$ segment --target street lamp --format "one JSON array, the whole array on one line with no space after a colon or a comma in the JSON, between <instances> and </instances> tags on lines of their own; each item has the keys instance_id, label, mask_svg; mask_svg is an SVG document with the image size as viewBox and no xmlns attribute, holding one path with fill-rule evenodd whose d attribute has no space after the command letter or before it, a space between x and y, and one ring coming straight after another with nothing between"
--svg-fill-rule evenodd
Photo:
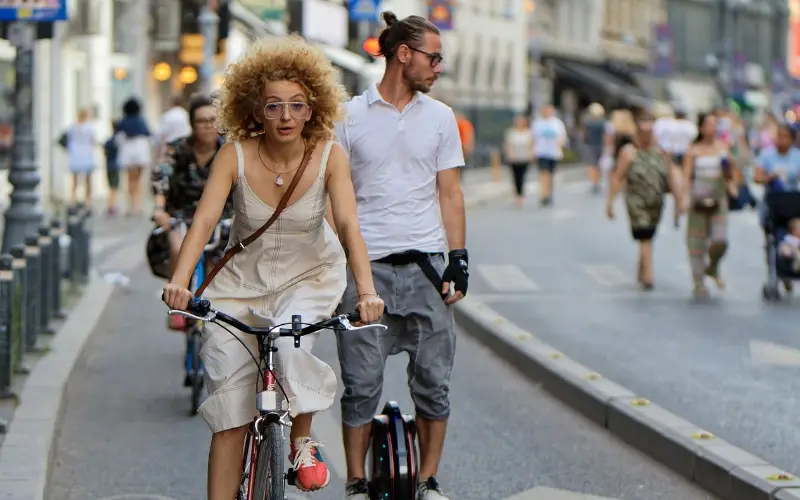
<instances>
[{"instance_id":1,"label":"street lamp","mask_svg":"<svg viewBox=\"0 0 800 500\"><path fill-rule=\"evenodd\" d=\"M16 73L14 95L15 106L14 129L14 142L11 167L8 178L13 190L10 195L10 205L5 214L5 225L3 237L2 252L7 253L11 247L22 242L39 227L42 217L37 189L41 179L38 171L33 123L33 88L34 54L36 31L36 24L31 22L13 22L9 28L9 38L16 48L15 69Z\"/></svg>"}]
</instances>

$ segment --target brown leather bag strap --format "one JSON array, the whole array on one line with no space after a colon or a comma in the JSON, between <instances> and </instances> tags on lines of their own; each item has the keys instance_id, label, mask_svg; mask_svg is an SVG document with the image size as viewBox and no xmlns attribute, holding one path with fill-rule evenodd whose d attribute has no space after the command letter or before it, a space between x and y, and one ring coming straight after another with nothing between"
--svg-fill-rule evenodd
<instances>
[{"instance_id":1,"label":"brown leather bag strap","mask_svg":"<svg viewBox=\"0 0 800 500\"><path fill-rule=\"evenodd\" d=\"M238 253L262 235L277 219L288 204L289 200L296 188L309 162L315 148L315 144L310 144L305 151L304 156L298 169L286 191L280 200L272 215L265 224L249 236L238 243L231 246L213 268L207 274L204 281L196 291L194 297L199 298L213 279L232 257Z\"/></svg>"}]
</instances>

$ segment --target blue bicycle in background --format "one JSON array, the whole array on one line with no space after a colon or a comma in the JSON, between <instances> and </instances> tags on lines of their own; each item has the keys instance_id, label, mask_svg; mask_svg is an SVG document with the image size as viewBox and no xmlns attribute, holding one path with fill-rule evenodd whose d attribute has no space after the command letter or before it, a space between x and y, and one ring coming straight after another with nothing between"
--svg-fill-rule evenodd
<instances>
[{"instance_id":1,"label":"blue bicycle in background","mask_svg":"<svg viewBox=\"0 0 800 500\"><path fill-rule=\"evenodd\" d=\"M202 321L190 320L186 333L186 350L184 358L185 377L183 386L191 388L191 409L190 414L193 416L197 414L201 402L202 392L204 385L204 368L199 356L204 325ZM208 259L211 253L219 248L223 240L223 235L228 235L232 220L224 219L218 223L194 270L189 288L193 292L202 284L206 276ZM186 234L188 227L188 222L181 218L170 218L170 228L178 230L182 241ZM155 228L154 233L166 231L162 228Z\"/></svg>"}]
</instances>

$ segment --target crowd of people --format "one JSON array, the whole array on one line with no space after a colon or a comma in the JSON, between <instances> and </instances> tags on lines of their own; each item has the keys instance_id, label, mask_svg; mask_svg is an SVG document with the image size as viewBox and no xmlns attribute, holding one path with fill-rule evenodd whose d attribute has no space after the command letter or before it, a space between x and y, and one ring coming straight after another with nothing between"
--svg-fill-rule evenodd
<instances>
[{"instance_id":1,"label":"crowd of people","mask_svg":"<svg viewBox=\"0 0 800 500\"><path fill-rule=\"evenodd\" d=\"M782 124L770 113L766 113L761 125L749 132L739 115L724 107L699 115L696 121L690 120L685 112L658 107L651 112L644 110L614 110L607 120L602 106L594 104L589 107L583 135L591 155L591 178L593 186L599 186L604 176L609 182L606 210L609 218L614 218L614 199L623 190L632 237L639 245L637 282L646 290L654 288L653 243L662 215L665 194L674 197L674 224L679 226L681 218L686 217L687 244L694 297L706 297L710 294L705 281L710 280L721 290L726 285L720 271L720 264L728 248L727 223L729 212L749 207L759 210L764 222L766 207L751 193L750 182L765 185L765 194L778 190L797 190L800 171L800 152L796 147L796 132L787 124ZM791 292L791 282L786 280L783 286Z\"/></svg>"}]
</instances>

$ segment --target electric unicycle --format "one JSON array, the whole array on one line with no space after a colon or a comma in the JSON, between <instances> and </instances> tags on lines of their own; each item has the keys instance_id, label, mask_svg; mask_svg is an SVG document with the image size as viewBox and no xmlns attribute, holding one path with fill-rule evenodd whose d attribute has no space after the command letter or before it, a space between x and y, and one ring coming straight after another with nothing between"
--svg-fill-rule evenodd
<instances>
[{"instance_id":1,"label":"electric unicycle","mask_svg":"<svg viewBox=\"0 0 800 500\"><path fill-rule=\"evenodd\" d=\"M418 467L418 458L416 444L416 427L412 416L402 413L397 402L390 401L385 404L382 413L374 417L372 434L370 496L371 500L412 500L416 498Z\"/></svg>"}]
</instances>

